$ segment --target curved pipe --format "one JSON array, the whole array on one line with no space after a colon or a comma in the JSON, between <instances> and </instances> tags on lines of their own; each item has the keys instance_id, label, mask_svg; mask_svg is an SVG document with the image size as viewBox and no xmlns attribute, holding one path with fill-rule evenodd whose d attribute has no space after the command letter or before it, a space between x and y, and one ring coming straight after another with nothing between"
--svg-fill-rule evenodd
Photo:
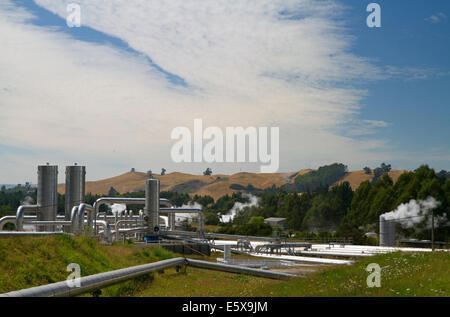
<instances>
[{"instance_id":1,"label":"curved pipe","mask_svg":"<svg viewBox=\"0 0 450 317\"><path fill-rule=\"evenodd\" d=\"M90 205L85 203L81 203L78 208L77 219L77 220L79 227L79 232L82 233L84 228L84 216L87 211L87 222L88 232L90 232L92 225L92 220L94 216L94 208Z\"/></svg>"},{"instance_id":2,"label":"curved pipe","mask_svg":"<svg viewBox=\"0 0 450 317\"><path fill-rule=\"evenodd\" d=\"M23 231L23 224L24 216L26 212L39 212L40 205L23 205L21 206L19 206L16 213L16 231Z\"/></svg>"},{"instance_id":3,"label":"curved pipe","mask_svg":"<svg viewBox=\"0 0 450 317\"><path fill-rule=\"evenodd\" d=\"M106 221L102 220L98 220L97 223L102 226L103 226L104 229L103 232L105 236L105 237L110 245L112 242L112 234L110 224Z\"/></svg>"},{"instance_id":4,"label":"curved pipe","mask_svg":"<svg viewBox=\"0 0 450 317\"><path fill-rule=\"evenodd\" d=\"M97 200L93 205L94 213L94 232L96 232L96 227L97 215L99 212L100 206L107 203L115 203L129 205L145 205L145 198L131 198L109 197L102 197L98 199ZM159 198L160 204L166 205L168 207L173 207L173 205L171 201L167 199L163 198Z\"/></svg>"},{"instance_id":5,"label":"curved pipe","mask_svg":"<svg viewBox=\"0 0 450 317\"><path fill-rule=\"evenodd\" d=\"M71 211L71 219L72 227L71 225L72 233L77 233L77 226L78 220L77 222L78 214L78 206L74 206Z\"/></svg>"}]
</instances>

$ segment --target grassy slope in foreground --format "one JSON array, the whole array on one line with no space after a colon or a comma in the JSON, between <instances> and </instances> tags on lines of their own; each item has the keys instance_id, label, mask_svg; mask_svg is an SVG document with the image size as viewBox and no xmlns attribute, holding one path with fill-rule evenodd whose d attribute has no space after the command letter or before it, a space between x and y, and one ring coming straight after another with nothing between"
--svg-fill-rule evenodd
<instances>
[{"instance_id":1,"label":"grassy slope in foreground","mask_svg":"<svg viewBox=\"0 0 450 317\"><path fill-rule=\"evenodd\" d=\"M58 236L50 237L18 237L0 238L0 293L62 281L66 279L71 272L66 271L67 265L71 263L79 263L81 270L81 275L84 276L157 261L173 257L173 254L161 248L147 249L139 249L131 245L123 245L105 246L101 245L94 240L82 237ZM104 291L104 295L115 296L127 295L139 289L153 280L154 275L150 274L131 281L109 287Z\"/></svg>"}]
</instances>

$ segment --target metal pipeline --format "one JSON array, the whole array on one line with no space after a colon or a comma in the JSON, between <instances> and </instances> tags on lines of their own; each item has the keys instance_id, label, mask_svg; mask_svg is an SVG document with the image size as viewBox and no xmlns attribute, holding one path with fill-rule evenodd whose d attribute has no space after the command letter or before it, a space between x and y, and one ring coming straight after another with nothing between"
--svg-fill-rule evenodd
<instances>
[{"instance_id":1,"label":"metal pipeline","mask_svg":"<svg viewBox=\"0 0 450 317\"><path fill-rule=\"evenodd\" d=\"M81 203L78 208L77 219L79 227L79 231L80 233L84 232L84 215L87 211L87 223L88 233L91 233L92 223L95 216L94 209L94 207L88 204L84 203Z\"/></svg>"},{"instance_id":2,"label":"metal pipeline","mask_svg":"<svg viewBox=\"0 0 450 317\"><path fill-rule=\"evenodd\" d=\"M116 240L117 242L120 238L120 225L122 224L126 224L131 223L136 224L136 227L138 224L142 224L141 225L145 223L144 221L141 221L137 219L135 220L121 220L117 221L115 225L115 230ZM130 229L129 227L128 229Z\"/></svg>"},{"instance_id":3,"label":"metal pipeline","mask_svg":"<svg viewBox=\"0 0 450 317\"><path fill-rule=\"evenodd\" d=\"M59 235L63 235L68 233L62 232L29 232L23 231L19 232L15 231L0 231L0 237L4 237L4 236L8 237L9 236L13 237L22 236L40 236Z\"/></svg>"},{"instance_id":4,"label":"metal pipeline","mask_svg":"<svg viewBox=\"0 0 450 317\"><path fill-rule=\"evenodd\" d=\"M23 220L26 212L34 212L38 213L40 209L40 206L38 205L21 205L23 206L19 206L16 213L16 231L23 231Z\"/></svg>"},{"instance_id":5,"label":"metal pipeline","mask_svg":"<svg viewBox=\"0 0 450 317\"><path fill-rule=\"evenodd\" d=\"M46 285L0 294L0 297L52 297L75 296L118 283L152 272L172 267L184 265L186 260L182 257L171 259L122 269L88 276L80 278L80 287L70 287L68 281L63 281Z\"/></svg>"},{"instance_id":6,"label":"metal pipeline","mask_svg":"<svg viewBox=\"0 0 450 317\"><path fill-rule=\"evenodd\" d=\"M71 217L70 215L72 225L71 228L73 234L74 232L74 234L78 232L78 229L77 224L79 223L78 220L78 206L74 206L71 211Z\"/></svg>"},{"instance_id":7,"label":"metal pipeline","mask_svg":"<svg viewBox=\"0 0 450 317\"><path fill-rule=\"evenodd\" d=\"M191 259L186 259L189 266L206 269L229 272L234 273L241 273L268 278L277 279L288 279L296 277L295 275L291 274L271 271L255 269L233 265L223 264Z\"/></svg>"},{"instance_id":8,"label":"metal pipeline","mask_svg":"<svg viewBox=\"0 0 450 317\"><path fill-rule=\"evenodd\" d=\"M187 265L198 268L236 273L243 273L266 278L279 279L287 279L296 277L295 275L271 271L267 271L225 264L215 263L203 261L184 258L176 258L127 268L88 276L80 278L80 287L71 287L67 281L64 281L36 287L0 294L0 297L51 297L74 296L78 295L102 288L128 280L142 275L172 267Z\"/></svg>"},{"instance_id":9,"label":"metal pipeline","mask_svg":"<svg viewBox=\"0 0 450 317\"><path fill-rule=\"evenodd\" d=\"M203 210L198 208L160 208L160 213L166 213L170 215L173 214L173 215L177 213L195 213L199 215L200 231L201 232L205 231L204 230L204 226L205 216ZM169 225L169 227L172 227L172 225ZM172 231L175 228L171 228ZM170 220L169 223L170 224Z\"/></svg>"},{"instance_id":10,"label":"metal pipeline","mask_svg":"<svg viewBox=\"0 0 450 317\"><path fill-rule=\"evenodd\" d=\"M263 241L267 242L268 241L273 241L277 239L265 237L250 236L234 235L229 234L207 233L203 233L204 238L212 238L233 239L246 239L250 241ZM170 235L190 236L194 237L198 237L200 233L196 232L184 231L173 230L171 231L161 231L161 234Z\"/></svg>"}]
</instances>

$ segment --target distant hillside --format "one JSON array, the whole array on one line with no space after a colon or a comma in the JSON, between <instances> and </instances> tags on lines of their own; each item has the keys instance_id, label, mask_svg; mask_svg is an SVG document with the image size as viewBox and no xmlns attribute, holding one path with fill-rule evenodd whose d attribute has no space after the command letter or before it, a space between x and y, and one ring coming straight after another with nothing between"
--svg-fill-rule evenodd
<instances>
[{"instance_id":1,"label":"distant hillside","mask_svg":"<svg viewBox=\"0 0 450 317\"><path fill-rule=\"evenodd\" d=\"M365 174L365 170L360 170L356 171L351 171L346 174L343 178L334 184L333 185L337 185L342 183L346 181L349 182L350 185L353 190L356 190L362 182L369 180L369 181L372 180L373 176L373 172L370 174ZM391 170L388 174L392 179L394 183L398 180L399 176L406 171L402 170Z\"/></svg>"},{"instance_id":2,"label":"distant hillside","mask_svg":"<svg viewBox=\"0 0 450 317\"><path fill-rule=\"evenodd\" d=\"M246 187L250 184L256 188L263 189L270 187L274 185L278 187L287 183L292 183L295 177L309 172L312 170L302 170L297 172L285 173L249 173L243 172L230 175L219 174L209 176L188 174L176 172L164 175L153 174L154 177L160 179L162 191L166 191L171 190L185 193L212 196L215 200L226 194L231 194L238 191L230 188L231 184L238 184ZM86 193L99 194L107 194L112 186L120 193L143 191L145 187L145 182L148 177L146 173L138 172L130 172L117 176L101 180L86 182ZM347 180L355 191L361 182L371 179L373 175L364 174L364 171L351 171L344 176L337 184ZM389 174L395 182L403 171L393 170ZM64 194L65 189L63 184L59 184L58 189L59 193Z\"/></svg>"}]
</instances>

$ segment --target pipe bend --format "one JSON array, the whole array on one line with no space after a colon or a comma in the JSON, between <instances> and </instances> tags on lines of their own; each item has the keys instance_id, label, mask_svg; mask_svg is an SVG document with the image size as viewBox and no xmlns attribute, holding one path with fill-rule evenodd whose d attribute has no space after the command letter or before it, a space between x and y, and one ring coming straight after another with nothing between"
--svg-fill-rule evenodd
<instances>
[{"instance_id":1,"label":"pipe bend","mask_svg":"<svg viewBox=\"0 0 450 317\"><path fill-rule=\"evenodd\" d=\"M22 205L18 207L16 214L16 231L23 231L23 221L25 213L26 212L31 211L35 212L39 212L39 205Z\"/></svg>"},{"instance_id":2,"label":"pipe bend","mask_svg":"<svg viewBox=\"0 0 450 317\"><path fill-rule=\"evenodd\" d=\"M71 211L71 217L70 219L72 224L71 227L72 233L77 233L78 229L76 223L77 225L78 211L79 207L78 206L74 206Z\"/></svg>"},{"instance_id":3,"label":"pipe bend","mask_svg":"<svg viewBox=\"0 0 450 317\"><path fill-rule=\"evenodd\" d=\"M87 210L88 214L88 223L87 221L89 231L92 225L93 215L94 213L95 215L93 206L90 205L85 203L81 203L78 207L78 215L77 217L80 233L83 232L84 219L84 215Z\"/></svg>"}]
</instances>

